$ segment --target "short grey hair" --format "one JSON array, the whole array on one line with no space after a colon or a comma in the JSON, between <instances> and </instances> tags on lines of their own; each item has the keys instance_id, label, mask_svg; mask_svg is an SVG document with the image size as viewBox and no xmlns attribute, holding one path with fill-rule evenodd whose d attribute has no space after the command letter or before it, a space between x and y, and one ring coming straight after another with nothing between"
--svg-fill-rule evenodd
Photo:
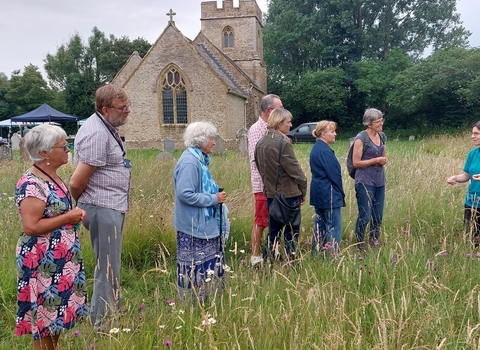
<instances>
[{"instance_id":1,"label":"short grey hair","mask_svg":"<svg viewBox=\"0 0 480 350\"><path fill-rule=\"evenodd\" d=\"M208 142L211 137L215 137L217 130L215 126L210 122L201 122L194 122L188 125L185 131L183 136L184 142L185 147L197 147L202 148L206 146Z\"/></svg>"},{"instance_id":2,"label":"short grey hair","mask_svg":"<svg viewBox=\"0 0 480 350\"><path fill-rule=\"evenodd\" d=\"M375 121L382 118L384 115L384 113L377 109L373 108L368 108L370 109L366 109L363 116L363 125L365 126L369 126Z\"/></svg>"},{"instance_id":3,"label":"short grey hair","mask_svg":"<svg viewBox=\"0 0 480 350\"><path fill-rule=\"evenodd\" d=\"M28 152L30 159L35 163L43 161L44 159L40 154L41 151L51 152L55 144L63 138L66 139L67 136L65 131L60 127L55 125L45 124L40 125L32 128L24 137L24 144Z\"/></svg>"},{"instance_id":4,"label":"short grey hair","mask_svg":"<svg viewBox=\"0 0 480 350\"><path fill-rule=\"evenodd\" d=\"M273 108L275 100L277 99L280 100L280 98L278 95L272 94L268 94L262 98L261 105L261 112L265 112L268 108Z\"/></svg>"}]
</instances>

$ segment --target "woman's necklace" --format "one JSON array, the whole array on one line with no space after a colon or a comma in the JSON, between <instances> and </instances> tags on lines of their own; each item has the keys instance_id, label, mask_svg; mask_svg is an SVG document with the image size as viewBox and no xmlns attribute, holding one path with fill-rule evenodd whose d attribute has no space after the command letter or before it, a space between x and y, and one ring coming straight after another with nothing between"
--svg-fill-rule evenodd
<instances>
[{"instance_id":1,"label":"woman's necklace","mask_svg":"<svg viewBox=\"0 0 480 350\"><path fill-rule=\"evenodd\" d=\"M33 164L33 168L34 167L49 178L65 195L69 203L70 207L69 209L73 209L73 206L71 198L70 193L65 191L62 186L61 186L46 172L35 164ZM66 186L62 179L57 175L58 177L65 188L66 188Z\"/></svg>"}]
</instances>

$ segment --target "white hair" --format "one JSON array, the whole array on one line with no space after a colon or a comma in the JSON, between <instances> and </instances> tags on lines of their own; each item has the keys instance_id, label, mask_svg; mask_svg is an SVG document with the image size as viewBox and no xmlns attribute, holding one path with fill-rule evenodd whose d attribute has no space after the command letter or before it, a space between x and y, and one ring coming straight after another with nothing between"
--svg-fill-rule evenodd
<instances>
[{"instance_id":1,"label":"white hair","mask_svg":"<svg viewBox=\"0 0 480 350\"><path fill-rule=\"evenodd\" d=\"M184 142L185 147L197 147L202 148L206 146L210 138L215 136L217 132L216 127L212 123L208 122L194 122L189 124L186 129L183 136Z\"/></svg>"},{"instance_id":2,"label":"white hair","mask_svg":"<svg viewBox=\"0 0 480 350\"><path fill-rule=\"evenodd\" d=\"M60 140L67 137L66 132L61 128L57 126L48 124L42 124L33 128L24 136L25 142L25 146L28 152L30 159L35 163L40 162L45 159L39 155L41 151L51 152L55 144Z\"/></svg>"}]
</instances>

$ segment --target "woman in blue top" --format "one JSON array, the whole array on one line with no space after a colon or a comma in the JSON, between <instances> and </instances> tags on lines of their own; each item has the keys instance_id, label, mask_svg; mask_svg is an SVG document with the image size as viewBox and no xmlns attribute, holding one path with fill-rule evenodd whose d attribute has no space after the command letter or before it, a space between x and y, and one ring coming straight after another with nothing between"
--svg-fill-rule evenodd
<instances>
[{"instance_id":1,"label":"woman in blue top","mask_svg":"<svg viewBox=\"0 0 480 350\"><path fill-rule=\"evenodd\" d=\"M224 237L220 235L219 219L220 213L220 205L226 201L226 192L221 191L209 172L210 155L216 143L214 138L217 131L214 125L208 122L196 122L188 125L184 134L184 142L186 149L175 166L174 171L175 204L174 211L174 226L177 232L177 278L180 300L202 301L224 287L224 265L223 244ZM222 222L222 233L226 233L226 221L225 218Z\"/></svg>"},{"instance_id":2,"label":"woman in blue top","mask_svg":"<svg viewBox=\"0 0 480 350\"><path fill-rule=\"evenodd\" d=\"M471 137L473 144L476 147L470 151L468 155L464 166L463 173L451 176L447 179L447 183L452 185L458 183L462 183L470 181L466 195L464 206L464 222L466 233L471 235L475 247L478 247L480 242L480 213L478 209L480 200L480 147L480 121L473 126Z\"/></svg>"},{"instance_id":3,"label":"woman in blue top","mask_svg":"<svg viewBox=\"0 0 480 350\"><path fill-rule=\"evenodd\" d=\"M387 163L385 142L386 138L382 132L384 120L383 114L379 109L371 108L364 111L363 123L366 127L365 131L358 134L355 139L353 147L354 147L352 156L353 166L357 169L355 175L355 187L358 209L358 216L355 229L357 240L359 244L359 248L363 248L365 237L366 226L370 223L369 242L370 246L374 246L378 244L383 214L385 195L385 187L386 181L384 165ZM369 139L364 141L365 132ZM368 147L363 147L367 141Z\"/></svg>"},{"instance_id":4,"label":"woman in blue top","mask_svg":"<svg viewBox=\"0 0 480 350\"><path fill-rule=\"evenodd\" d=\"M310 153L310 165L312 176L310 191L310 205L314 206L315 210L315 214L312 242L312 253L315 254L321 250L329 251L333 254L338 254L341 231L341 208L345 203L345 195L342 184L341 166L329 145L335 142L337 125L335 122L323 120L318 123L312 134L317 140Z\"/></svg>"}]
</instances>

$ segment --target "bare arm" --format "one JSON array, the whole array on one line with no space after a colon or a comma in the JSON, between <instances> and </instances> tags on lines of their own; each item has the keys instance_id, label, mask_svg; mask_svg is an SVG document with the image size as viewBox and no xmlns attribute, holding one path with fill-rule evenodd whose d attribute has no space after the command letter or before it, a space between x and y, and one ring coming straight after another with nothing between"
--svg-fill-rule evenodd
<instances>
[{"instance_id":1,"label":"bare arm","mask_svg":"<svg viewBox=\"0 0 480 350\"><path fill-rule=\"evenodd\" d=\"M358 139L354 143L354 147L352 156L353 166L358 169L359 168L366 168L372 166L382 166L386 164L386 147L384 147L384 151L382 156L366 160L362 160L363 150L364 145L362 140Z\"/></svg>"},{"instance_id":2,"label":"bare arm","mask_svg":"<svg viewBox=\"0 0 480 350\"><path fill-rule=\"evenodd\" d=\"M463 172L463 173L456 175L451 176L447 179L447 183L452 185L458 183L463 183L469 181L470 175L469 177L469 173Z\"/></svg>"},{"instance_id":3,"label":"bare arm","mask_svg":"<svg viewBox=\"0 0 480 350\"><path fill-rule=\"evenodd\" d=\"M92 166L82 162L79 162L77 167L72 176L70 180L70 184L69 189L71 194L73 198L77 201L87 186L90 176L92 175L96 168L95 166Z\"/></svg>"},{"instance_id":4,"label":"bare arm","mask_svg":"<svg viewBox=\"0 0 480 350\"><path fill-rule=\"evenodd\" d=\"M86 215L85 211L79 208L75 208L61 215L49 218L44 218L43 215L46 205L42 200L34 197L27 197L20 202L20 207L22 222L22 230L26 235L31 236L45 235L58 228L64 225L69 224L73 225L79 223L85 219Z\"/></svg>"}]
</instances>

